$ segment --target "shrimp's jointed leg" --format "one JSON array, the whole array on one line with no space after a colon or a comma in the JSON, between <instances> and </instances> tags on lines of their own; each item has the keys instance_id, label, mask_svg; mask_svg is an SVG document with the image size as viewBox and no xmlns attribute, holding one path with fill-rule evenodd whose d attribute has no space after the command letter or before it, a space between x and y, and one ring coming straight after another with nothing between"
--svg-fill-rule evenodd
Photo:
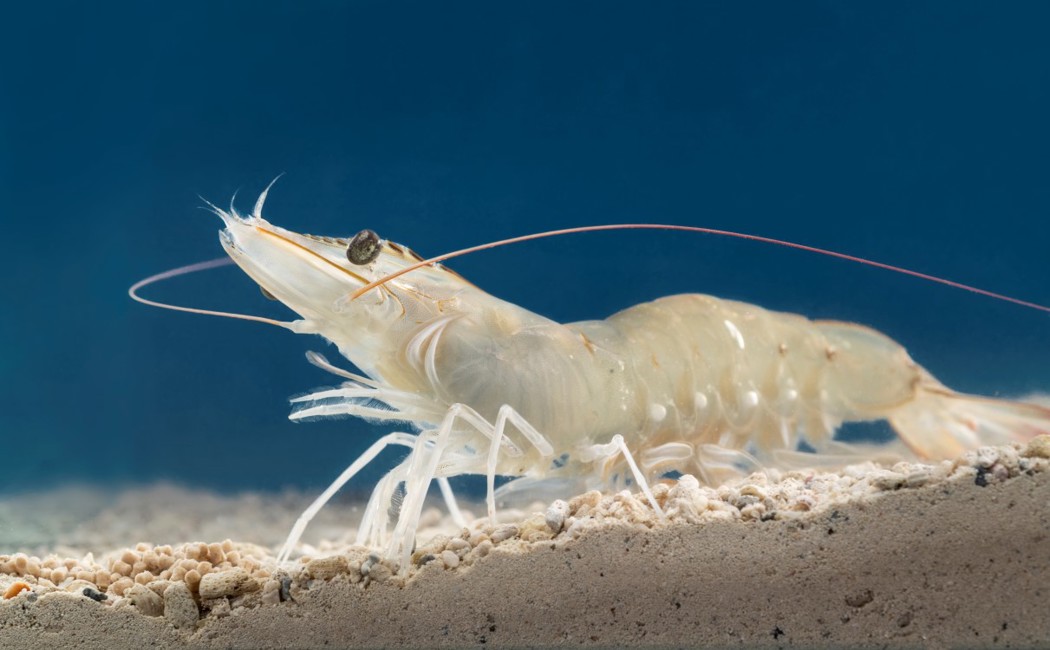
<instances>
[{"instance_id":1,"label":"shrimp's jointed leg","mask_svg":"<svg viewBox=\"0 0 1050 650\"><path fill-rule=\"evenodd\" d=\"M503 436L508 420L545 456L553 456L553 449L548 440L510 406L501 407L494 426L471 407L458 403L449 407L438 429L423 432L402 473L405 483L405 496L388 554L391 559L400 551L402 567L406 566L410 557L416 529L425 497L432 479L439 474L444 475L474 469L472 459L443 459L453 433L454 425L458 419L491 439L487 468L489 483L489 503L494 504L493 487L496 459L501 448L514 456L521 455L521 450ZM441 490L451 493L446 484Z\"/></svg>"},{"instance_id":2,"label":"shrimp's jointed leg","mask_svg":"<svg viewBox=\"0 0 1050 650\"><path fill-rule=\"evenodd\" d=\"M405 480L407 468L412 458L411 454L391 470L378 482L371 495L366 507L357 535L355 543L360 546L379 547L385 543L385 535L390 513L390 506L397 485Z\"/></svg>"},{"instance_id":3,"label":"shrimp's jointed leg","mask_svg":"<svg viewBox=\"0 0 1050 650\"><path fill-rule=\"evenodd\" d=\"M637 484L648 500L650 504L659 517L663 518L664 514L628 448L622 435L616 433L608 444L597 444L586 446L581 450L580 459L586 462L605 458L606 459L612 458L619 454L623 455Z\"/></svg>"},{"instance_id":4,"label":"shrimp's jointed leg","mask_svg":"<svg viewBox=\"0 0 1050 650\"><path fill-rule=\"evenodd\" d=\"M418 443L411 453L397 466L388 472L375 487L366 507L356 538L356 545L378 548L388 545L388 524L391 517L400 517L400 513L404 511L404 501L410 476L419 472L418 458L424 448L433 448L434 442L430 433L417 438ZM466 526L446 478L438 476L437 479L447 506L457 526ZM398 486L405 483L406 491L401 493L397 504L394 499Z\"/></svg>"},{"instance_id":5,"label":"shrimp's jointed leg","mask_svg":"<svg viewBox=\"0 0 1050 650\"><path fill-rule=\"evenodd\" d=\"M716 485L733 477L743 476L764 470L762 463L747 451L714 444L701 444L697 450L696 466L702 480L707 484Z\"/></svg>"},{"instance_id":6,"label":"shrimp's jointed leg","mask_svg":"<svg viewBox=\"0 0 1050 650\"><path fill-rule=\"evenodd\" d=\"M440 475L437 479L441 493L451 516L456 526L462 528L468 525L460 510L453 491L446 477Z\"/></svg>"},{"instance_id":7,"label":"shrimp's jointed leg","mask_svg":"<svg viewBox=\"0 0 1050 650\"><path fill-rule=\"evenodd\" d=\"M438 430L425 431L419 435L421 444L417 445L407 460L407 466L404 479L405 493L394 534L387 551L387 559L399 561L402 571L407 569L415 543L415 536L425 496L437 469L437 465L443 452L447 448L453 421L459 414L458 405L452 405Z\"/></svg>"},{"instance_id":8,"label":"shrimp's jointed leg","mask_svg":"<svg viewBox=\"0 0 1050 650\"><path fill-rule=\"evenodd\" d=\"M494 484L499 452L504 435L506 425L509 420L539 452L546 459L554 456L553 448L548 440L509 405L504 404L499 410L495 424L487 460L486 476L487 482L487 512L490 523L495 524L496 511L495 507Z\"/></svg>"},{"instance_id":9,"label":"shrimp's jointed leg","mask_svg":"<svg viewBox=\"0 0 1050 650\"><path fill-rule=\"evenodd\" d=\"M412 434L400 432L393 432L382 437L374 443L362 454L300 515L289 534L277 558L278 565L287 560L296 544L312 519L320 510L346 483L388 446L394 444L415 448L419 443L419 438ZM454 500L449 503L450 512L459 513Z\"/></svg>"},{"instance_id":10,"label":"shrimp's jointed leg","mask_svg":"<svg viewBox=\"0 0 1050 650\"><path fill-rule=\"evenodd\" d=\"M391 514L400 510L400 506L394 507L393 502L397 486L406 480L408 467L412 459L411 453L404 461L390 471L378 482L369 499L355 540L355 545L376 548L385 545L388 522ZM447 508L456 526L462 528L468 525L463 516L447 478L439 476L437 480Z\"/></svg>"}]
</instances>

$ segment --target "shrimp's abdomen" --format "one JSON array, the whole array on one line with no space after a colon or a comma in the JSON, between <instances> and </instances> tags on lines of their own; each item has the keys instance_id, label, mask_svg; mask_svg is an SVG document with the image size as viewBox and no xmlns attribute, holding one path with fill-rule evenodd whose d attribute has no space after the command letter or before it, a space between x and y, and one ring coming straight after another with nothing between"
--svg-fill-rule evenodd
<instances>
[{"instance_id":1,"label":"shrimp's abdomen","mask_svg":"<svg viewBox=\"0 0 1050 650\"><path fill-rule=\"evenodd\" d=\"M845 323L813 321L794 314L774 312L750 304L696 294L670 296L621 311L606 321L622 335L624 357L629 359L638 381L639 397L649 404L650 421L639 432L637 442L646 447L680 440L692 445L711 444L732 449L751 449L759 455L779 449L795 449L800 436L819 450L843 421L883 418L897 406L913 399L921 371L899 344L869 328Z\"/></svg>"}]
</instances>

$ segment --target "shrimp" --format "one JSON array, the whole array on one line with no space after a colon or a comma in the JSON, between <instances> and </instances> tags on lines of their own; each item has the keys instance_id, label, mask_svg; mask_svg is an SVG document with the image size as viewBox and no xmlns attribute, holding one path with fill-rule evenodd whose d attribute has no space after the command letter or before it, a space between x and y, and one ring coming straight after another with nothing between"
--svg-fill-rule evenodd
<instances>
[{"instance_id":1,"label":"shrimp","mask_svg":"<svg viewBox=\"0 0 1050 650\"><path fill-rule=\"evenodd\" d=\"M466 474L485 475L487 516L495 518L495 476L515 477L506 487L559 478L578 479L587 485L634 484L659 517L663 513L648 484L670 470L695 474L711 484L731 474L807 461L845 464L871 456L875 447L837 442L833 435L842 423L886 419L900 437L894 455L940 460L984 444L1000 444L1050 432L1050 410L1034 405L960 394L948 389L912 359L901 345L872 328L846 322L818 321L706 295L673 295L625 309L605 319L562 324L490 295L443 265L423 260L410 250L365 229L350 239L299 234L268 223L261 214L268 187L248 216L210 206L225 224L219 239L228 256L270 296L296 312L302 320L279 324L298 333L320 334L363 374L341 370L314 352L309 361L347 380L340 386L295 398L292 420L349 415L372 421L408 423L415 431L389 433L373 443L298 519L277 559L287 561L308 522L334 493L389 445L402 445L411 452L374 487L356 541L385 551L387 559L407 568L426 492L436 479L454 517L460 517L447 478ZM391 533L389 506L400 489L404 496ZM818 453L799 453L803 443Z\"/></svg>"}]
</instances>

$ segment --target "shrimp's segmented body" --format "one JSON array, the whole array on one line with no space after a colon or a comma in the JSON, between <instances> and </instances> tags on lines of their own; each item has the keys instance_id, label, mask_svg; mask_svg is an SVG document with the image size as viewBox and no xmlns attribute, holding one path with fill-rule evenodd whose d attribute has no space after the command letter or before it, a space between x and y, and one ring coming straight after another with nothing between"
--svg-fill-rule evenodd
<instances>
[{"instance_id":1,"label":"shrimp's segmented body","mask_svg":"<svg viewBox=\"0 0 1050 650\"><path fill-rule=\"evenodd\" d=\"M324 336L367 377L341 371L315 355L314 362L348 379L342 386L297 398L293 419L338 415L411 423L416 432L394 432L377 441L301 517L278 559L286 559L310 518L337 489L389 444L404 445L412 452L376 486L359 530L358 542L384 547L388 557L407 566L424 497L435 478L455 514L455 504L445 478L465 474L487 475L489 515L494 515L494 475L542 479L565 476L593 484L632 481L660 511L646 483L669 470L698 474L707 481L718 481L724 473L798 462L801 441L817 450L816 460L842 454L856 462L866 450L832 440L842 422L887 419L913 456L943 459L966 449L1050 432L1050 411L1031 405L960 395L941 385L890 338L864 326L806 318L703 295L677 295L634 306L604 320L561 324L490 295L441 265L424 266L353 298L354 291L420 260L413 252L364 230L351 240L303 235L275 227L260 216L265 191L248 217L214 208L226 224L220 239L230 257L268 293L302 316L291 329ZM401 485L405 496L391 533L388 506Z\"/></svg>"}]
</instances>

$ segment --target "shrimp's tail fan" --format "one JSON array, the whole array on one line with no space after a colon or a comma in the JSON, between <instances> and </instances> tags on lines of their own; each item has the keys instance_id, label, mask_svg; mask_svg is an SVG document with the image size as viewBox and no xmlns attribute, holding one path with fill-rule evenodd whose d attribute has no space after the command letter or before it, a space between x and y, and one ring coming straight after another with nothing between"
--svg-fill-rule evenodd
<instances>
[{"instance_id":1,"label":"shrimp's tail fan","mask_svg":"<svg viewBox=\"0 0 1050 650\"><path fill-rule=\"evenodd\" d=\"M906 444L921 457L928 459L944 459L956 457L968 450L987 445L1004 445L1014 442L1024 443L1040 435L1050 435L1050 408L1034 403L996 399L957 393L938 384L919 388L921 393L913 402L902 407L889 418L891 424Z\"/></svg>"}]
</instances>

